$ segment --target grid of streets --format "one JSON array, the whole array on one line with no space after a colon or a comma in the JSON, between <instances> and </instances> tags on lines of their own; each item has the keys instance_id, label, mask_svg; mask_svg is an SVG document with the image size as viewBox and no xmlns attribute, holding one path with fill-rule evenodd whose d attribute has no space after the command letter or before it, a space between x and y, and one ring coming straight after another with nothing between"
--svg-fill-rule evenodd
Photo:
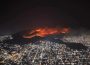
<instances>
[{"instance_id":1,"label":"grid of streets","mask_svg":"<svg viewBox=\"0 0 90 65\"><path fill-rule=\"evenodd\" d=\"M59 44L57 43L44 40L43 41L39 41L35 43L37 44L33 43L22 45L14 44L16 45L12 44L12 46L10 43L10 45L6 43L6 44L3 45L3 43L0 43L0 64L3 65L90 65L90 48L89 46L87 50L82 50L80 51L71 49L64 44ZM6 48L8 49L5 49Z\"/></svg>"}]
</instances>

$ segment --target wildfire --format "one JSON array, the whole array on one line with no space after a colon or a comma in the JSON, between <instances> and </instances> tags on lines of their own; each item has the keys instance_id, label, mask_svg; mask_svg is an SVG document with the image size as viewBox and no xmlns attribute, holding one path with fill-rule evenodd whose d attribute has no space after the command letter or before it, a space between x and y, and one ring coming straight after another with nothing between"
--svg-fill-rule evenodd
<instances>
[{"instance_id":1,"label":"wildfire","mask_svg":"<svg viewBox=\"0 0 90 65\"><path fill-rule=\"evenodd\" d=\"M35 36L45 37L45 36L53 34L58 34L67 33L71 30L68 28L49 28L45 27L47 28L37 28L28 33L28 37L27 35L22 36L25 38L31 38Z\"/></svg>"}]
</instances>

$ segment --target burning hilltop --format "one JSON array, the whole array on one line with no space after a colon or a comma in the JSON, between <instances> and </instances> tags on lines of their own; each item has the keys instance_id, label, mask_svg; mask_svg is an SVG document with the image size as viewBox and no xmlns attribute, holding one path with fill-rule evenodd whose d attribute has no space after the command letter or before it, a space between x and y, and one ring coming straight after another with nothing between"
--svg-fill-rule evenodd
<instances>
[{"instance_id":1,"label":"burning hilltop","mask_svg":"<svg viewBox=\"0 0 90 65\"><path fill-rule=\"evenodd\" d=\"M71 30L68 28L50 28L47 27L43 28L36 28L31 31L28 31L28 33L22 36L25 38L31 38L35 36L46 37L44 36L55 34L64 34L69 32Z\"/></svg>"}]
</instances>

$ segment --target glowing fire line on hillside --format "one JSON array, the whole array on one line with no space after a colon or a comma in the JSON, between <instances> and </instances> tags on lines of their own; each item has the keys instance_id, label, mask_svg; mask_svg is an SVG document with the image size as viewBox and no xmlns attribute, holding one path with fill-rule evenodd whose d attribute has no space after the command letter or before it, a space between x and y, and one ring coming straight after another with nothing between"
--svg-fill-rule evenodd
<instances>
[{"instance_id":1,"label":"glowing fire line on hillside","mask_svg":"<svg viewBox=\"0 0 90 65\"><path fill-rule=\"evenodd\" d=\"M46 37L44 36L55 34L64 34L69 32L71 30L68 28L37 28L29 32L25 35L22 37L27 38L31 38L35 36Z\"/></svg>"}]
</instances>

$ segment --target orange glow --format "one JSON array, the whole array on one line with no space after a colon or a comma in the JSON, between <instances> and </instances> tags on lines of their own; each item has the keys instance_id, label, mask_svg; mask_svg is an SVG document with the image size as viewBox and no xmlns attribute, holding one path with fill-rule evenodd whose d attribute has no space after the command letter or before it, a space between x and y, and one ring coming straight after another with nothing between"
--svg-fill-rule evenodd
<instances>
[{"instance_id":1,"label":"orange glow","mask_svg":"<svg viewBox=\"0 0 90 65\"><path fill-rule=\"evenodd\" d=\"M68 28L50 28L44 27L46 28L37 28L28 33L29 34L31 35L29 36L25 36L25 35L22 37L27 38L31 38L35 36L45 37L45 36L53 34L62 34L63 33L64 34L69 32L71 30ZM34 34L33 35L33 33L34 33Z\"/></svg>"}]
</instances>

